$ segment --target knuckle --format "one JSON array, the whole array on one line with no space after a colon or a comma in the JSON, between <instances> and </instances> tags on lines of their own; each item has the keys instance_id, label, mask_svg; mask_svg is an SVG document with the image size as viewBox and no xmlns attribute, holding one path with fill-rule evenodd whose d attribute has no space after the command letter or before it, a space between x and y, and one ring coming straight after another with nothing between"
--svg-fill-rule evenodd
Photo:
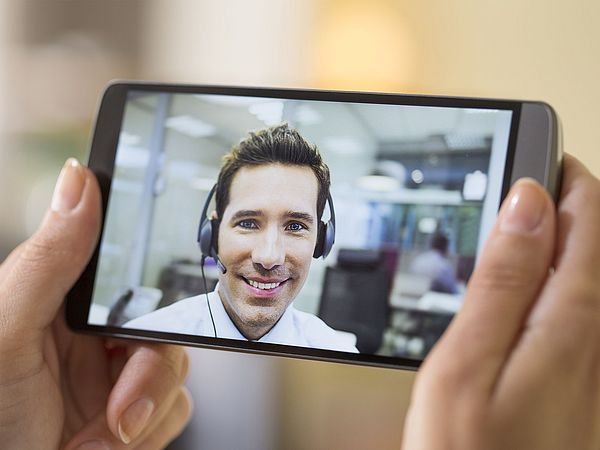
<instances>
[{"instance_id":1,"label":"knuckle","mask_svg":"<svg viewBox=\"0 0 600 450\"><path fill-rule=\"evenodd\" d=\"M184 379L182 375L182 370L186 368L184 367L186 354L184 350L177 346L168 345L166 346L162 346L160 352L160 363L164 370L167 381L170 386L178 386L182 384Z\"/></svg>"},{"instance_id":2,"label":"knuckle","mask_svg":"<svg viewBox=\"0 0 600 450\"><path fill-rule=\"evenodd\" d=\"M180 368L181 362L176 357L175 352L170 349L172 346L157 344L146 344L138 346L134 352L134 372L143 371L147 373L160 378L160 384L165 388L165 392L180 384Z\"/></svg>"},{"instance_id":3,"label":"knuckle","mask_svg":"<svg viewBox=\"0 0 600 450\"><path fill-rule=\"evenodd\" d=\"M418 378L419 384L427 385L426 389L430 390L434 389L441 395L445 397L447 395L457 396L460 392L471 390L475 387L474 380L477 376L477 372L473 370L473 365L466 363L470 359L461 354L451 359L444 355L437 354L433 359L431 358L425 362L423 369Z\"/></svg>"},{"instance_id":4,"label":"knuckle","mask_svg":"<svg viewBox=\"0 0 600 450\"><path fill-rule=\"evenodd\" d=\"M524 270L520 267L497 262L487 264L473 276L468 288L483 292L494 290L512 291L516 291L531 283L531 277L528 271Z\"/></svg>"},{"instance_id":5,"label":"knuckle","mask_svg":"<svg viewBox=\"0 0 600 450\"><path fill-rule=\"evenodd\" d=\"M448 407L452 409L454 415L450 420L457 425L456 429L478 430L482 428L482 421L489 407L488 398L488 392L482 379L475 374L472 366L458 365L451 368L447 367L436 367L436 369L417 377L417 381L414 392L426 401L432 401L439 407ZM452 448L485 448L480 446L452 446ZM462 436L462 440L469 436Z\"/></svg>"},{"instance_id":6,"label":"knuckle","mask_svg":"<svg viewBox=\"0 0 600 450\"><path fill-rule=\"evenodd\" d=\"M34 266L44 262L47 258L49 254L51 254L55 247L51 242L44 238L36 236L32 236L25 244L20 256L20 260L31 266Z\"/></svg>"},{"instance_id":7,"label":"knuckle","mask_svg":"<svg viewBox=\"0 0 600 450\"><path fill-rule=\"evenodd\" d=\"M66 249L60 245L58 241L54 236L43 234L36 234L27 240L20 255L21 260L29 267L33 269L38 269L42 267L46 267L49 259L64 256L68 253Z\"/></svg>"},{"instance_id":8,"label":"knuckle","mask_svg":"<svg viewBox=\"0 0 600 450\"><path fill-rule=\"evenodd\" d=\"M506 291L511 291L519 290L537 283L547 272L551 254L549 246L542 242L543 236L530 236L501 235L491 238L478 265L473 274L469 286L485 291L490 289Z\"/></svg>"}]
</instances>

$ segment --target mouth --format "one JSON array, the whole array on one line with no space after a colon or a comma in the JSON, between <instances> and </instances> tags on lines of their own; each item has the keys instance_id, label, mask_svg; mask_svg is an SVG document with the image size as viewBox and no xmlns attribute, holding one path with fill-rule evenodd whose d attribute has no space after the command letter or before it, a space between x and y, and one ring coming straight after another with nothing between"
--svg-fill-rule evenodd
<instances>
[{"instance_id":1,"label":"mouth","mask_svg":"<svg viewBox=\"0 0 600 450\"><path fill-rule=\"evenodd\" d=\"M275 296L282 290L289 278L285 279L262 279L259 281L255 279L250 279L242 276L241 278L243 279L248 289L250 294L255 297L264 298L270 298Z\"/></svg>"}]
</instances>

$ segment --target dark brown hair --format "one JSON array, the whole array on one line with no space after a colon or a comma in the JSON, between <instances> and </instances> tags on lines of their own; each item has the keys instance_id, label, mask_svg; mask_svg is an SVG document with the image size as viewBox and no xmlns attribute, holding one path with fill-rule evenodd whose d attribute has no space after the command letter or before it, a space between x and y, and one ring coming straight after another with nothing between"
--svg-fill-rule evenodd
<instances>
[{"instance_id":1,"label":"dark brown hair","mask_svg":"<svg viewBox=\"0 0 600 450\"><path fill-rule=\"evenodd\" d=\"M215 195L216 201L216 210L220 220L223 216L224 211L229 201L230 186L234 176L239 169L245 166L256 166L265 164L278 163L286 165L307 166L311 168L318 181L318 191L317 206L318 220L322 215L328 195L330 184L330 177L329 168L324 162L316 146L307 142L296 130L284 124L264 129L257 132L252 132L238 144L234 146L230 152L223 157L223 164L218 177Z\"/></svg>"},{"instance_id":2,"label":"dark brown hair","mask_svg":"<svg viewBox=\"0 0 600 450\"><path fill-rule=\"evenodd\" d=\"M432 249L439 251L442 255L446 255L448 251L449 241L448 237L443 232L438 230L431 236L430 245Z\"/></svg>"}]
</instances>

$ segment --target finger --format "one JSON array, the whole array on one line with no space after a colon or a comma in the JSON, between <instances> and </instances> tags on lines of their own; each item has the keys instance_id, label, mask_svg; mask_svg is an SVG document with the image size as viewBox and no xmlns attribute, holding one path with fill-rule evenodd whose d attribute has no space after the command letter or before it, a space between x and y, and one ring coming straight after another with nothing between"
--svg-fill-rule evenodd
<instances>
[{"instance_id":1,"label":"finger","mask_svg":"<svg viewBox=\"0 0 600 450\"><path fill-rule=\"evenodd\" d=\"M163 449L183 431L191 418L193 409L193 402L189 391L183 386L172 408L160 424L158 424L146 438L139 439L140 443L139 446L133 448L148 449Z\"/></svg>"},{"instance_id":2,"label":"finger","mask_svg":"<svg viewBox=\"0 0 600 450\"><path fill-rule=\"evenodd\" d=\"M505 360L548 273L554 248L554 232L555 224L554 207L548 194L534 180L521 180L514 186L502 207L497 221L490 235L477 267L470 280L463 306L434 351L438 355L461 355L455 358L443 358L445 374L454 375L463 382L471 385L478 380L485 390L492 387Z\"/></svg>"},{"instance_id":3,"label":"finger","mask_svg":"<svg viewBox=\"0 0 600 450\"><path fill-rule=\"evenodd\" d=\"M600 181L591 174L580 162L570 155L565 155L563 169L564 173L560 200L558 210L558 241L555 265L557 273L564 271L573 275L577 273L582 277L589 277L596 278L600 276Z\"/></svg>"},{"instance_id":4,"label":"finger","mask_svg":"<svg viewBox=\"0 0 600 450\"><path fill-rule=\"evenodd\" d=\"M554 263L555 271L544 291L543 301L538 304L532 312L530 325L545 325L556 330L567 330L566 325L572 321L579 324L571 334L584 331L583 323L587 323L596 329L600 310L600 290L599 286L600 272L600 181L596 178L578 161L570 155L565 155L561 198L558 209L558 232L557 250Z\"/></svg>"},{"instance_id":5,"label":"finger","mask_svg":"<svg viewBox=\"0 0 600 450\"><path fill-rule=\"evenodd\" d=\"M541 424L549 418L557 424L563 424L566 429L562 433L575 429L578 436L590 436L597 427L593 420L573 420L579 413L598 410L598 380L600 376L600 291L599 287L600 271L600 183L575 158L565 155L561 198L558 208L557 250L554 262L555 270L545 285L529 316L526 327L495 389L496 405L506 418L517 410L528 411L535 405L537 412L529 417ZM555 447L567 448L553 442ZM562 434L555 429L553 434Z\"/></svg>"},{"instance_id":6,"label":"finger","mask_svg":"<svg viewBox=\"0 0 600 450\"><path fill-rule=\"evenodd\" d=\"M106 412L102 411L82 430L67 443L64 450L98 450L102 449L119 450L143 449L148 450L165 448L167 444L180 434L190 419L192 410L192 399L186 388L181 387L174 394L167 404L162 405L160 413L154 419L153 423L148 426L140 436L127 445L111 433L106 420Z\"/></svg>"},{"instance_id":7,"label":"finger","mask_svg":"<svg viewBox=\"0 0 600 450\"><path fill-rule=\"evenodd\" d=\"M4 277L0 280L4 297L0 305L0 317L7 317L11 324L10 329L14 335L18 336L17 329L27 327L28 331L44 328L53 320L67 292L77 279L91 256L99 232L100 216L100 197L98 185L92 173L73 159L69 159L60 174L50 206L38 231L20 247L14 258L10 258L3 267Z\"/></svg>"},{"instance_id":8,"label":"finger","mask_svg":"<svg viewBox=\"0 0 600 450\"><path fill-rule=\"evenodd\" d=\"M181 387L187 375L189 364L187 355L183 348L178 346L151 344L137 345L132 347L132 352L109 396L107 408L107 419L108 425L113 434L124 442L128 442L140 435L160 406Z\"/></svg>"}]
</instances>

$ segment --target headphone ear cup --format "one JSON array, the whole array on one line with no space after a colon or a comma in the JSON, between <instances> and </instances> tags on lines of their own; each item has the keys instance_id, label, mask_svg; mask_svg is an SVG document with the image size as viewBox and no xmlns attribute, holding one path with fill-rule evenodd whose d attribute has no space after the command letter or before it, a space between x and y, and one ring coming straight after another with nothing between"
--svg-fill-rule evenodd
<instances>
[{"instance_id":1,"label":"headphone ear cup","mask_svg":"<svg viewBox=\"0 0 600 450\"><path fill-rule=\"evenodd\" d=\"M322 256L323 254L324 241L326 233L326 226L323 222L319 221L317 236L317 239L315 247L313 254L313 258L318 258Z\"/></svg>"},{"instance_id":2,"label":"headphone ear cup","mask_svg":"<svg viewBox=\"0 0 600 450\"><path fill-rule=\"evenodd\" d=\"M335 238L335 226L330 220L324 227L324 234L322 250L322 254L323 258L326 258L330 252L334 244Z\"/></svg>"},{"instance_id":3,"label":"headphone ear cup","mask_svg":"<svg viewBox=\"0 0 600 450\"><path fill-rule=\"evenodd\" d=\"M220 220L218 219L211 219L211 248L212 252L211 256L216 257L218 254L218 236L220 224Z\"/></svg>"},{"instance_id":4,"label":"headphone ear cup","mask_svg":"<svg viewBox=\"0 0 600 450\"><path fill-rule=\"evenodd\" d=\"M200 231L199 244L202 255L206 257L210 257L213 256L213 227L212 220L206 220L203 224Z\"/></svg>"},{"instance_id":5,"label":"headphone ear cup","mask_svg":"<svg viewBox=\"0 0 600 450\"><path fill-rule=\"evenodd\" d=\"M330 220L327 224L320 222L319 229L317 239L313 256L315 258L323 257L323 259L327 257L331 250L334 244L335 238L335 227Z\"/></svg>"},{"instance_id":6,"label":"headphone ear cup","mask_svg":"<svg viewBox=\"0 0 600 450\"><path fill-rule=\"evenodd\" d=\"M324 260L331 251L335 241L335 214L333 202L330 194L328 194L327 199L330 212L330 220L326 223L319 220L317 240L313 254L314 259L322 256Z\"/></svg>"}]
</instances>

